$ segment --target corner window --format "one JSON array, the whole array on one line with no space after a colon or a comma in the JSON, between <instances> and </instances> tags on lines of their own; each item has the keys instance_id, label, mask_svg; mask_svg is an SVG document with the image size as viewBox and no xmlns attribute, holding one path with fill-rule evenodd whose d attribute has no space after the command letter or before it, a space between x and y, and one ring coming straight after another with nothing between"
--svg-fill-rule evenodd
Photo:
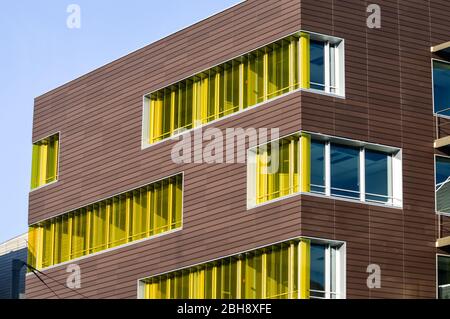
<instances>
[{"instance_id":1,"label":"corner window","mask_svg":"<svg viewBox=\"0 0 450 319\"><path fill-rule=\"evenodd\" d=\"M279 198L296 193L310 193L339 198L402 207L402 166L401 151L396 148L367 143L318 134L303 132L250 149L248 155L248 208ZM264 163L276 164L269 169Z\"/></svg>"},{"instance_id":2,"label":"corner window","mask_svg":"<svg viewBox=\"0 0 450 319\"><path fill-rule=\"evenodd\" d=\"M365 187L366 193L366 200L385 203L390 200L392 193L391 171L392 169L391 164L392 158L390 155L383 152L367 149L365 152L365 179L366 183Z\"/></svg>"},{"instance_id":3,"label":"corner window","mask_svg":"<svg viewBox=\"0 0 450 319\"><path fill-rule=\"evenodd\" d=\"M450 213L450 158L438 156L436 156L435 165L435 179L436 211L440 213Z\"/></svg>"},{"instance_id":4,"label":"corner window","mask_svg":"<svg viewBox=\"0 0 450 319\"><path fill-rule=\"evenodd\" d=\"M434 112L439 115L443 115L450 116L450 63L441 61L433 60L433 84L434 106Z\"/></svg>"},{"instance_id":5,"label":"corner window","mask_svg":"<svg viewBox=\"0 0 450 319\"><path fill-rule=\"evenodd\" d=\"M255 106L280 96L299 89L322 91L341 96L345 96L344 85L344 41L338 38L305 32L298 32L238 57L220 64L165 87L149 93L144 97L142 146L144 147L166 139L170 137Z\"/></svg>"},{"instance_id":6,"label":"corner window","mask_svg":"<svg viewBox=\"0 0 450 319\"><path fill-rule=\"evenodd\" d=\"M438 298L441 299L450 299L450 256L438 256L437 260L438 264Z\"/></svg>"},{"instance_id":7,"label":"corner window","mask_svg":"<svg viewBox=\"0 0 450 319\"><path fill-rule=\"evenodd\" d=\"M58 169L59 147L59 135L58 133L33 143L32 156L31 190L45 185L55 181L58 179Z\"/></svg>"},{"instance_id":8,"label":"corner window","mask_svg":"<svg viewBox=\"0 0 450 319\"><path fill-rule=\"evenodd\" d=\"M321 141L312 140L311 143L311 192L325 194L326 187L325 186L325 143Z\"/></svg>"}]
</instances>

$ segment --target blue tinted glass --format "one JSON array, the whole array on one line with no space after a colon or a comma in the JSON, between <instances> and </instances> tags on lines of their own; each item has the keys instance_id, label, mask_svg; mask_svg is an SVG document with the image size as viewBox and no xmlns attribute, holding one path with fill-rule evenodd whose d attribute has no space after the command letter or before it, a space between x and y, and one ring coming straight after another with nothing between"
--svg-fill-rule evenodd
<instances>
[{"instance_id":1,"label":"blue tinted glass","mask_svg":"<svg viewBox=\"0 0 450 319\"><path fill-rule=\"evenodd\" d=\"M443 157L436 157L436 167L435 171L436 177L436 211L444 213L450 213L450 184L448 180L450 176L450 159Z\"/></svg>"},{"instance_id":2,"label":"blue tinted glass","mask_svg":"<svg viewBox=\"0 0 450 319\"><path fill-rule=\"evenodd\" d=\"M314 192L325 193L325 163L324 159L325 145L323 142L316 141L312 141L311 144L311 191Z\"/></svg>"},{"instance_id":3,"label":"blue tinted glass","mask_svg":"<svg viewBox=\"0 0 450 319\"><path fill-rule=\"evenodd\" d=\"M325 291L325 246L321 245L311 244L311 252L310 259L311 263L310 282L311 296L321 297L325 297L324 293L316 292L317 291Z\"/></svg>"},{"instance_id":4,"label":"blue tinted glass","mask_svg":"<svg viewBox=\"0 0 450 319\"><path fill-rule=\"evenodd\" d=\"M310 84L311 88L315 89L324 90L325 88L325 81L324 58L324 42L312 41L310 43Z\"/></svg>"},{"instance_id":5,"label":"blue tinted glass","mask_svg":"<svg viewBox=\"0 0 450 319\"><path fill-rule=\"evenodd\" d=\"M365 150L365 178L366 196L366 200L379 201L385 202L388 201L389 191L389 187L388 183L389 179L388 174L389 173L388 166L389 163L387 154L380 152L369 150Z\"/></svg>"},{"instance_id":6,"label":"blue tinted glass","mask_svg":"<svg viewBox=\"0 0 450 319\"><path fill-rule=\"evenodd\" d=\"M331 147L331 195L359 198L359 149L354 147L332 144Z\"/></svg>"},{"instance_id":7,"label":"blue tinted glass","mask_svg":"<svg viewBox=\"0 0 450 319\"><path fill-rule=\"evenodd\" d=\"M437 61L433 61L433 72L434 94L434 111L437 113L450 116L450 110L445 110L450 108L450 64Z\"/></svg>"},{"instance_id":8,"label":"blue tinted glass","mask_svg":"<svg viewBox=\"0 0 450 319\"><path fill-rule=\"evenodd\" d=\"M444 182L450 177L450 158L438 157L436 157L436 185L437 187Z\"/></svg>"},{"instance_id":9,"label":"blue tinted glass","mask_svg":"<svg viewBox=\"0 0 450 319\"><path fill-rule=\"evenodd\" d=\"M446 256L438 256L438 285L449 285L450 283L450 257Z\"/></svg>"}]
</instances>

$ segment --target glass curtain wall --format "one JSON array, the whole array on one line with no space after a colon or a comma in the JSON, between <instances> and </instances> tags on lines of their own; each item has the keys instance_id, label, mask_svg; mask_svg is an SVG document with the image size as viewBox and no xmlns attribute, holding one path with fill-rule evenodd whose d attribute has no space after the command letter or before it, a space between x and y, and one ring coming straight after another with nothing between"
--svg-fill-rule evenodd
<instances>
[{"instance_id":1,"label":"glass curtain wall","mask_svg":"<svg viewBox=\"0 0 450 319\"><path fill-rule=\"evenodd\" d=\"M169 137L180 132L212 121L297 89L300 87L299 71L300 65L299 45L308 46L304 49L309 51L309 34L302 33L290 36L193 76L170 86L149 94L148 98L149 108L149 122L148 143L151 144ZM308 41L300 41L301 37Z\"/></svg>"}]
</instances>

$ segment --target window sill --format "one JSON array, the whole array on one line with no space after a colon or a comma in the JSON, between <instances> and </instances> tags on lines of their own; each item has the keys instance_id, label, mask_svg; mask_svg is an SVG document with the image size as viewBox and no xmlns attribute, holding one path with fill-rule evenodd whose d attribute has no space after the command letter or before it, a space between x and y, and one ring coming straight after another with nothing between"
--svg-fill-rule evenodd
<instances>
[{"instance_id":1,"label":"window sill","mask_svg":"<svg viewBox=\"0 0 450 319\"><path fill-rule=\"evenodd\" d=\"M403 209L403 205L399 206L395 205L378 203L369 201L362 201L358 199L345 198L337 196L330 196L317 193L307 192L299 192L295 193L267 201L263 203L255 205L250 205L252 206L247 205L247 210L253 209L279 201L287 199L293 197L301 195L316 197L328 199L348 202L355 203L372 206L396 209ZM447 215L450 216L450 214Z\"/></svg>"}]
</instances>

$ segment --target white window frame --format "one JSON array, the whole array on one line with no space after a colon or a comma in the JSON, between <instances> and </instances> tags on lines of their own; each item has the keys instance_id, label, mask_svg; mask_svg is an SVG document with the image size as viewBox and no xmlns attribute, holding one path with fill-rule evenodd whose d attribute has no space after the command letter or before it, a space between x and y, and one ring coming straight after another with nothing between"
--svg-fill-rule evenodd
<instances>
[{"instance_id":1,"label":"white window frame","mask_svg":"<svg viewBox=\"0 0 450 319\"><path fill-rule=\"evenodd\" d=\"M71 210L63 212L46 219L42 219L32 223L29 226L37 225L47 221L70 213L85 207L97 204L98 203L129 192L158 182L178 175L182 175L182 183L181 181L182 188L181 211L181 226L177 228L154 235L122 244L93 253L85 255L63 262L39 269L41 271L45 271L57 268L65 265L72 264L85 259L88 259L94 256L100 255L117 250L143 242L155 239L155 238L162 237L174 233L182 231L184 227L184 202L185 180L185 171L182 171L163 177L154 180L125 191L111 195L89 203ZM32 272L27 272L25 276L34 275Z\"/></svg>"},{"instance_id":2,"label":"white window frame","mask_svg":"<svg viewBox=\"0 0 450 319\"><path fill-rule=\"evenodd\" d=\"M394 208L403 208L403 183L402 160L402 149L384 145L370 143L327 135L304 131L284 136L277 139L258 145L247 150L247 210L291 197L299 194L324 197L347 201L358 202L366 204ZM325 144L325 193L313 192L298 192L283 196L256 205L256 154L258 148L269 143L273 143L287 137L294 135L300 136L302 132L309 134L313 140L322 140ZM360 181L359 198L355 198L335 195L331 195L331 143L356 147L360 147L359 158L359 175ZM389 174L388 181L389 200L385 202L370 200L366 200L365 184L365 150L367 149L384 152L390 154L388 162L388 170ZM299 180L303 172L299 171ZM301 153L298 158L301 160ZM298 150L301 151L301 146Z\"/></svg>"},{"instance_id":3,"label":"white window frame","mask_svg":"<svg viewBox=\"0 0 450 319\"><path fill-rule=\"evenodd\" d=\"M450 212L442 212L438 211L437 206L437 199L436 186L437 182L436 178L437 168L437 157L449 159L450 161L450 156L435 154L434 157L434 185L435 203L435 212L437 215L448 216L450 217Z\"/></svg>"},{"instance_id":4,"label":"white window frame","mask_svg":"<svg viewBox=\"0 0 450 319\"><path fill-rule=\"evenodd\" d=\"M439 273L439 257L445 257L450 259L450 255L445 254L441 254L440 253L436 254L436 277L435 281L436 285L436 299L439 299L439 283L438 279Z\"/></svg>"}]
</instances>

